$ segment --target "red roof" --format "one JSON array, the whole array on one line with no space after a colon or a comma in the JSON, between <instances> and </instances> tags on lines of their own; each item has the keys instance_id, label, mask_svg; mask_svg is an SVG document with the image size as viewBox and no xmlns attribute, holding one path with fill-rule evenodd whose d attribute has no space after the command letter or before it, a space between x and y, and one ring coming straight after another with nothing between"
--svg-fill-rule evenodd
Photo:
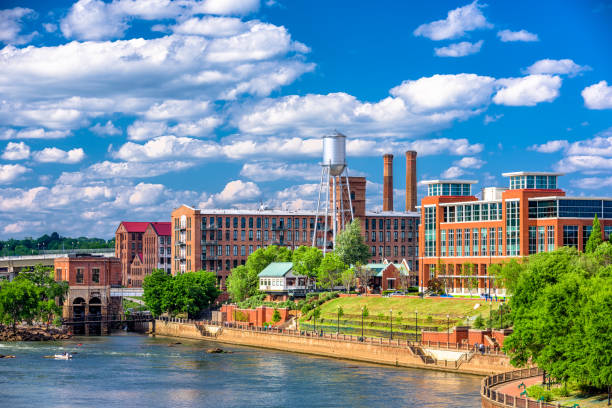
<instances>
[{"instance_id":1,"label":"red roof","mask_svg":"<svg viewBox=\"0 0 612 408\"><path fill-rule=\"evenodd\" d=\"M149 224L149 222L122 222L122 223L128 232L132 233L144 233L146 229Z\"/></svg>"},{"instance_id":2,"label":"red roof","mask_svg":"<svg viewBox=\"0 0 612 408\"><path fill-rule=\"evenodd\" d=\"M171 222L151 222L151 224L158 235L163 236L170 236L171 234Z\"/></svg>"}]
</instances>

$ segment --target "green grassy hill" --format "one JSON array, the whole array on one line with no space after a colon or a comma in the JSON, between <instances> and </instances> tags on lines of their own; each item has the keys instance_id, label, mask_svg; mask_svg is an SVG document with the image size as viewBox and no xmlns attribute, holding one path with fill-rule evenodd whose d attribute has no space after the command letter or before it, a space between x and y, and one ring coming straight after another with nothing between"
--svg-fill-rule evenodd
<instances>
[{"instance_id":1,"label":"green grassy hill","mask_svg":"<svg viewBox=\"0 0 612 408\"><path fill-rule=\"evenodd\" d=\"M356 335L361 335L361 308L366 305L370 315L364 318L364 335L378 337L389 337L391 326L390 322L391 310L393 311L393 328L394 338L413 339L418 324L418 330L446 331L448 326L452 327L465 324L478 315L488 319L490 309L495 312L499 307L499 303L486 302L480 299L445 298L394 297L361 296L355 297L336 298L321 305L321 317L316 321L317 330L322 329L327 332L336 332L338 328L337 312L339 307L343 307L344 315L340 319L339 325L341 333ZM304 330L314 330L314 323L311 312L300 319L300 327Z\"/></svg>"}]
</instances>

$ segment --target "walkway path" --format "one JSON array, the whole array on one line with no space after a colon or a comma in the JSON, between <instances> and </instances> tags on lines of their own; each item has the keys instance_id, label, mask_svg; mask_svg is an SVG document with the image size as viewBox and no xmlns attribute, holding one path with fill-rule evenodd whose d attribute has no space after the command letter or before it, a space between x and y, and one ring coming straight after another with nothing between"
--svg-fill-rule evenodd
<instances>
[{"instance_id":1,"label":"walkway path","mask_svg":"<svg viewBox=\"0 0 612 408\"><path fill-rule=\"evenodd\" d=\"M539 376L522 379L517 380L501 384L500 386L493 388L497 391L512 396L520 397L520 393L525 389L533 385L541 384L542 380L542 376L540 374ZM525 383L525 388L518 386L522 383Z\"/></svg>"},{"instance_id":2,"label":"walkway path","mask_svg":"<svg viewBox=\"0 0 612 408\"><path fill-rule=\"evenodd\" d=\"M145 302L143 300L132 297L125 296L124 299L129 300L133 302L137 303L141 305L145 305Z\"/></svg>"}]
</instances>

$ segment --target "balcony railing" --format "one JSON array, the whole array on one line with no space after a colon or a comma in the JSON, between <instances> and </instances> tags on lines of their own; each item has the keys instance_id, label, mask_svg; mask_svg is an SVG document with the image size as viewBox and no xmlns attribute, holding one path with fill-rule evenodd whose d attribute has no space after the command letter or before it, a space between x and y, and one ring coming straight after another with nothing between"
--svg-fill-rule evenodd
<instances>
[{"instance_id":1,"label":"balcony railing","mask_svg":"<svg viewBox=\"0 0 612 408\"><path fill-rule=\"evenodd\" d=\"M218 259L218 255L205 254L201 254L201 260L216 260Z\"/></svg>"},{"instance_id":2,"label":"balcony railing","mask_svg":"<svg viewBox=\"0 0 612 408\"><path fill-rule=\"evenodd\" d=\"M204 246L217 245L219 241L215 239L213 240L201 240L201 245Z\"/></svg>"}]
</instances>

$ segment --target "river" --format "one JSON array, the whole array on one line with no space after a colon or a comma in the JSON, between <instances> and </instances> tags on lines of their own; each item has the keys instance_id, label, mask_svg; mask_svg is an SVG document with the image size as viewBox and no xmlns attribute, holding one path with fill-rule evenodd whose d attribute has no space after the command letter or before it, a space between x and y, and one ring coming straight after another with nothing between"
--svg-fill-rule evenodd
<instances>
[{"instance_id":1,"label":"river","mask_svg":"<svg viewBox=\"0 0 612 408\"><path fill-rule=\"evenodd\" d=\"M132 334L120 334L106 337L81 337L62 342L44 343L28 342L0 343L0 354L16 355L16 359L0 359L0 407L79 407L84 408L133 407L278 407L480 407L480 377L415 369L396 368L209 342L171 339ZM63 351L75 352L73 360L63 361L42 358ZM207 355L205 348L220 347L233 353Z\"/></svg>"}]
</instances>

